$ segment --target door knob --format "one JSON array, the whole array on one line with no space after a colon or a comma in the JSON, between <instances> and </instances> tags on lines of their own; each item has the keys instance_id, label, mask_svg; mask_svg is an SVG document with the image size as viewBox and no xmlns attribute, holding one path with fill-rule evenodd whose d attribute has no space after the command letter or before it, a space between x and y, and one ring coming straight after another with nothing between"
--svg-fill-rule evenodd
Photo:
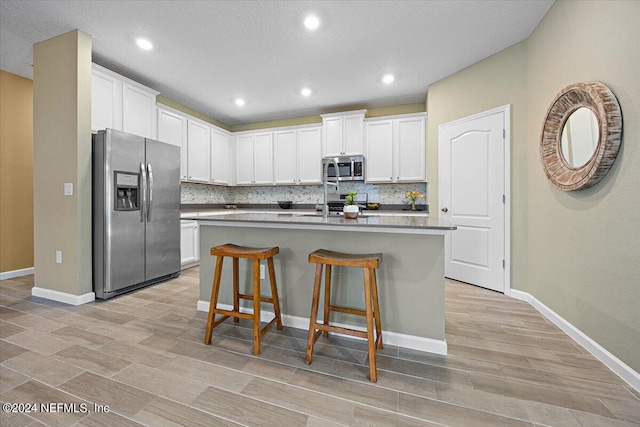
<instances>
[{"instance_id":1,"label":"door knob","mask_svg":"<svg viewBox=\"0 0 640 427\"><path fill-rule=\"evenodd\" d=\"M448 209L447 207L443 207L442 209L441 207L441 211L446 213L447 211L448 213Z\"/></svg>"}]
</instances>

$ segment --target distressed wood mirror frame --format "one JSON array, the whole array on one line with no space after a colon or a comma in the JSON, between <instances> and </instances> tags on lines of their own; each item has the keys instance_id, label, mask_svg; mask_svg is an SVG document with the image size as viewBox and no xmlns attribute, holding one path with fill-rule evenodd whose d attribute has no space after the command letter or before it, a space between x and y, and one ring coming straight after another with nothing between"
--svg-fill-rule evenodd
<instances>
[{"instance_id":1,"label":"distressed wood mirror frame","mask_svg":"<svg viewBox=\"0 0 640 427\"><path fill-rule=\"evenodd\" d=\"M541 161L546 175L556 188L566 191L577 190L593 186L604 177L614 162L620 146L622 130L622 119L620 106L615 96L607 86L599 82L575 83L566 87L558 93L548 109L542 131L540 146ZM567 162L562 153L561 144L561 139L564 126L570 115L581 107L585 107L593 111L598 121L599 137L595 150L591 158L583 165L579 167L573 167Z\"/></svg>"}]
</instances>

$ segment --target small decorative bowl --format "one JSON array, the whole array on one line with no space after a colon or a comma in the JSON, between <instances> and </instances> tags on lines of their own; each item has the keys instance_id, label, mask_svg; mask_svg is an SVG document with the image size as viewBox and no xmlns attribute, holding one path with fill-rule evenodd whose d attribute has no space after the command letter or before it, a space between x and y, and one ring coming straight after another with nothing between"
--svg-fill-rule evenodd
<instances>
[{"instance_id":1,"label":"small decorative bowl","mask_svg":"<svg viewBox=\"0 0 640 427\"><path fill-rule=\"evenodd\" d=\"M278 201L278 204L280 208L284 209L288 209L292 206L293 202L291 201Z\"/></svg>"},{"instance_id":2,"label":"small decorative bowl","mask_svg":"<svg viewBox=\"0 0 640 427\"><path fill-rule=\"evenodd\" d=\"M367 209L371 210L375 210L379 209L379 203L368 203L367 205Z\"/></svg>"}]
</instances>

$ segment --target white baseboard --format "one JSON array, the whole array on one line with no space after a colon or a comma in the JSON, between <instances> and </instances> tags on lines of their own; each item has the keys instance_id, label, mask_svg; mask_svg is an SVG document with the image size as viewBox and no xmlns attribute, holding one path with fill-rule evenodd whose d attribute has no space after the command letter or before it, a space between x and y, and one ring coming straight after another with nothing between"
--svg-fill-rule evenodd
<instances>
[{"instance_id":1,"label":"white baseboard","mask_svg":"<svg viewBox=\"0 0 640 427\"><path fill-rule=\"evenodd\" d=\"M199 260L197 260L195 261L183 263L181 265L181 270L183 270L199 265Z\"/></svg>"},{"instance_id":2,"label":"white baseboard","mask_svg":"<svg viewBox=\"0 0 640 427\"><path fill-rule=\"evenodd\" d=\"M640 374L624 363L596 342L574 326L529 293L513 289L510 289L510 297L527 302L544 316L566 333L572 338L624 380L632 386L635 390L640 391Z\"/></svg>"},{"instance_id":3,"label":"white baseboard","mask_svg":"<svg viewBox=\"0 0 640 427\"><path fill-rule=\"evenodd\" d=\"M60 302L76 306L91 302L95 300L95 293L91 292L80 295L75 295L63 292L48 289L44 288L34 287L32 289L32 295L38 297Z\"/></svg>"},{"instance_id":4,"label":"white baseboard","mask_svg":"<svg viewBox=\"0 0 640 427\"><path fill-rule=\"evenodd\" d=\"M4 280L27 275L34 274L34 267L31 267L27 268L10 271L4 272L0 272L0 280Z\"/></svg>"},{"instance_id":5,"label":"white baseboard","mask_svg":"<svg viewBox=\"0 0 640 427\"><path fill-rule=\"evenodd\" d=\"M409 335L383 330L384 343L390 345L422 351L443 355L447 355L447 344L445 340L441 340ZM282 321L284 326L305 330L309 330L309 318L305 318L301 317L283 314ZM199 300L197 303L197 310L209 312L210 301ZM274 314L273 312L261 310L261 321L268 322L273 318ZM218 304L218 308L229 310L233 309L232 305ZM336 326L347 326L354 329L358 329L350 325L336 324ZM245 308L241 308L241 312L250 312L251 310ZM361 339L360 338L349 336L349 338Z\"/></svg>"}]
</instances>

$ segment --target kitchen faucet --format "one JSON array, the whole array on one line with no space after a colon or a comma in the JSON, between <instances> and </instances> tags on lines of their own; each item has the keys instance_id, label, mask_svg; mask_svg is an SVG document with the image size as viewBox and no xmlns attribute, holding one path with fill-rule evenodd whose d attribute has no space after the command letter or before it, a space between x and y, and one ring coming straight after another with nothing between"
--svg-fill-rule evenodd
<instances>
[{"instance_id":1,"label":"kitchen faucet","mask_svg":"<svg viewBox=\"0 0 640 427\"><path fill-rule=\"evenodd\" d=\"M330 185L334 186L337 192L339 191L338 170L338 166L335 160L328 158L323 162L323 218L327 218L329 211L327 200L327 186ZM330 163L333 164L336 172L336 182L328 182L328 168Z\"/></svg>"}]
</instances>

